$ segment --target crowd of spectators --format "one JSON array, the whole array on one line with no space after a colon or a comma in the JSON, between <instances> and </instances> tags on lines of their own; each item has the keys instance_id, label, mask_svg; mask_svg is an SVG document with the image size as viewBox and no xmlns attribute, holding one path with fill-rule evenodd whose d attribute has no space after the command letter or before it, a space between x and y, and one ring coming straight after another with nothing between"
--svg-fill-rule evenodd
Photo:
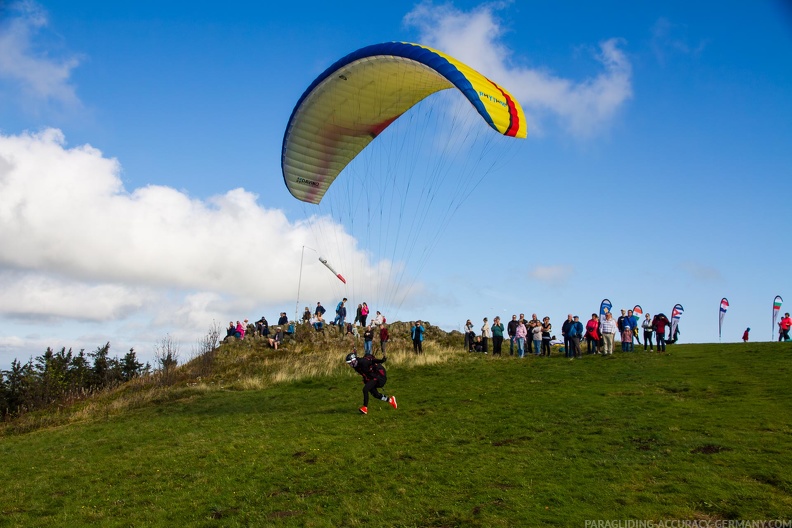
<instances>
[{"instance_id":1,"label":"crowd of spectators","mask_svg":"<svg viewBox=\"0 0 792 528\"><path fill-rule=\"evenodd\" d=\"M640 334L642 329L644 350L654 351L655 343L659 352L665 352L667 344L676 342L679 332L678 325L673 336L666 337L671 321L662 313L652 316L646 313L643 321L631 310L623 310L616 321L609 311L602 317L594 312L584 326L578 315L569 314L560 327L561 341L554 336L550 317L546 316L540 320L534 312L529 320L524 314L514 315L505 326L497 315L491 326L486 316L478 334L470 318L464 325L464 346L467 351L488 354L491 340L493 355L502 355L504 339L509 340L509 355L522 358L528 356L550 357L554 344L567 359L582 358L584 341L587 355L612 355L618 338L622 352L633 352L635 343L641 345Z\"/></svg>"}]
</instances>

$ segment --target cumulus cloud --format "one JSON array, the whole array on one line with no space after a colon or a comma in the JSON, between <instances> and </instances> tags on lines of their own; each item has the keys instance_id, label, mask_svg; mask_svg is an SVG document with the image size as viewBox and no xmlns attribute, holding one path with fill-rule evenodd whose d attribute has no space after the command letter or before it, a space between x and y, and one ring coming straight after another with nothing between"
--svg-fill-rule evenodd
<instances>
[{"instance_id":1,"label":"cumulus cloud","mask_svg":"<svg viewBox=\"0 0 792 528\"><path fill-rule=\"evenodd\" d=\"M40 102L48 102L52 101L68 105L75 105L79 104L71 78L72 71L79 63L78 56L52 57L54 50L39 50L37 39L48 24L47 13L36 2L28 1L11 2L6 5L0 3L0 80L12 84L14 89L5 94L3 99L18 98Z\"/></svg>"},{"instance_id":2,"label":"cumulus cloud","mask_svg":"<svg viewBox=\"0 0 792 528\"><path fill-rule=\"evenodd\" d=\"M280 210L259 207L256 195L239 188L202 202L170 187L154 185L127 191L120 180L121 164L88 144L69 148L62 132L51 128L38 133L0 136L0 316L22 320L36 319L104 322L128 319L131 325L189 329L202 333L212 321L225 321L228 313L247 314L254 310L292 305L299 279L303 295L331 300L339 295L325 269L313 253L307 252L301 278L299 264L304 245L316 247L313 233L318 232L333 239L334 253L323 255L330 260L343 253L346 261L357 262L359 295L372 294L366 288L387 289L399 265L387 262L374 262L338 224L322 216L290 222Z\"/></svg>"},{"instance_id":3,"label":"cumulus cloud","mask_svg":"<svg viewBox=\"0 0 792 528\"><path fill-rule=\"evenodd\" d=\"M577 80L569 79L552 73L551 69L539 69L519 66L510 49L502 43L504 28L495 13L507 4L499 3L485 4L465 13L449 4L435 5L428 1L415 7L404 19L406 24L418 29L422 43L446 52L473 67L509 89L522 105L529 120L529 128L534 133L545 128L545 122L555 120L570 133L578 137L589 137L609 124L617 112L632 96L632 65L623 49L624 41L617 38L606 39L599 43L598 49L592 52L592 58L601 65L602 71L597 76Z\"/></svg>"}]
</instances>

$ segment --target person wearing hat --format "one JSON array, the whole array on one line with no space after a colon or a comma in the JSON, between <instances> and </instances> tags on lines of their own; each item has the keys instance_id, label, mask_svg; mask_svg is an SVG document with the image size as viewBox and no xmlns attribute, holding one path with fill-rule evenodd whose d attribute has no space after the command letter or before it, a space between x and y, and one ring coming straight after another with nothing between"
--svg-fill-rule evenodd
<instances>
[{"instance_id":1,"label":"person wearing hat","mask_svg":"<svg viewBox=\"0 0 792 528\"><path fill-rule=\"evenodd\" d=\"M362 376L364 385L363 388L363 406L359 408L359 412L364 415L368 414L368 406L369 394L373 395L376 399L387 402L396 410L397 404L395 396L388 396L380 393L377 389L385 386L387 379L385 368L382 365L387 359L386 355L379 359L372 355L358 357L354 349L352 352L346 355L345 362Z\"/></svg>"},{"instance_id":2,"label":"person wearing hat","mask_svg":"<svg viewBox=\"0 0 792 528\"><path fill-rule=\"evenodd\" d=\"M568 339L569 337L569 350L566 356L571 359L576 358L581 358L581 354L580 341L584 334L584 325L579 321L579 316L575 315L569 329Z\"/></svg>"},{"instance_id":3,"label":"person wearing hat","mask_svg":"<svg viewBox=\"0 0 792 528\"><path fill-rule=\"evenodd\" d=\"M281 326L275 328L276 329L275 333L272 337L268 337L268 342L271 347L277 350L279 346L283 341L284 334Z\"/></svg>"}]
</instances>

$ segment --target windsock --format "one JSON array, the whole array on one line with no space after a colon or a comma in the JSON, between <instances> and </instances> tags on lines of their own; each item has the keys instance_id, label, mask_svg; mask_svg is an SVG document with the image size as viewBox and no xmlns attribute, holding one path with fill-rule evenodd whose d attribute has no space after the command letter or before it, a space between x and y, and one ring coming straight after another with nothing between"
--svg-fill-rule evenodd
<instances>
[{"instance_id":1,"label":"windsock","mask_svg":"<svg viewBox=\"0 0 792 528\"><path fill-rule=\"evenodd\" d=\"M346 285L346 281L344 277L339 273L328 263L326 259L319 257L319 261L331 271L340 280Z\"/></svg>"}]
</instances>

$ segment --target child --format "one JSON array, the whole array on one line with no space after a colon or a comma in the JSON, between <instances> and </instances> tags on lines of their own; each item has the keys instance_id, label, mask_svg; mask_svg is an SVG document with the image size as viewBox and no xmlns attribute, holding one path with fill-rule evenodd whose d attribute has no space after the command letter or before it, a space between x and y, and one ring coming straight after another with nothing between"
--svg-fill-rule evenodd
<instances>
[{"instance_id":1,"label":"child","mask_svg":"<svg viewBox=\"0 0 792 528\"><path fill-rule=\"evenodd\" d=\"M748 342L749 338L749 336L750 328L747 328L744 333L742 338L743 342Z\"/></svg>"}]
</instances>

